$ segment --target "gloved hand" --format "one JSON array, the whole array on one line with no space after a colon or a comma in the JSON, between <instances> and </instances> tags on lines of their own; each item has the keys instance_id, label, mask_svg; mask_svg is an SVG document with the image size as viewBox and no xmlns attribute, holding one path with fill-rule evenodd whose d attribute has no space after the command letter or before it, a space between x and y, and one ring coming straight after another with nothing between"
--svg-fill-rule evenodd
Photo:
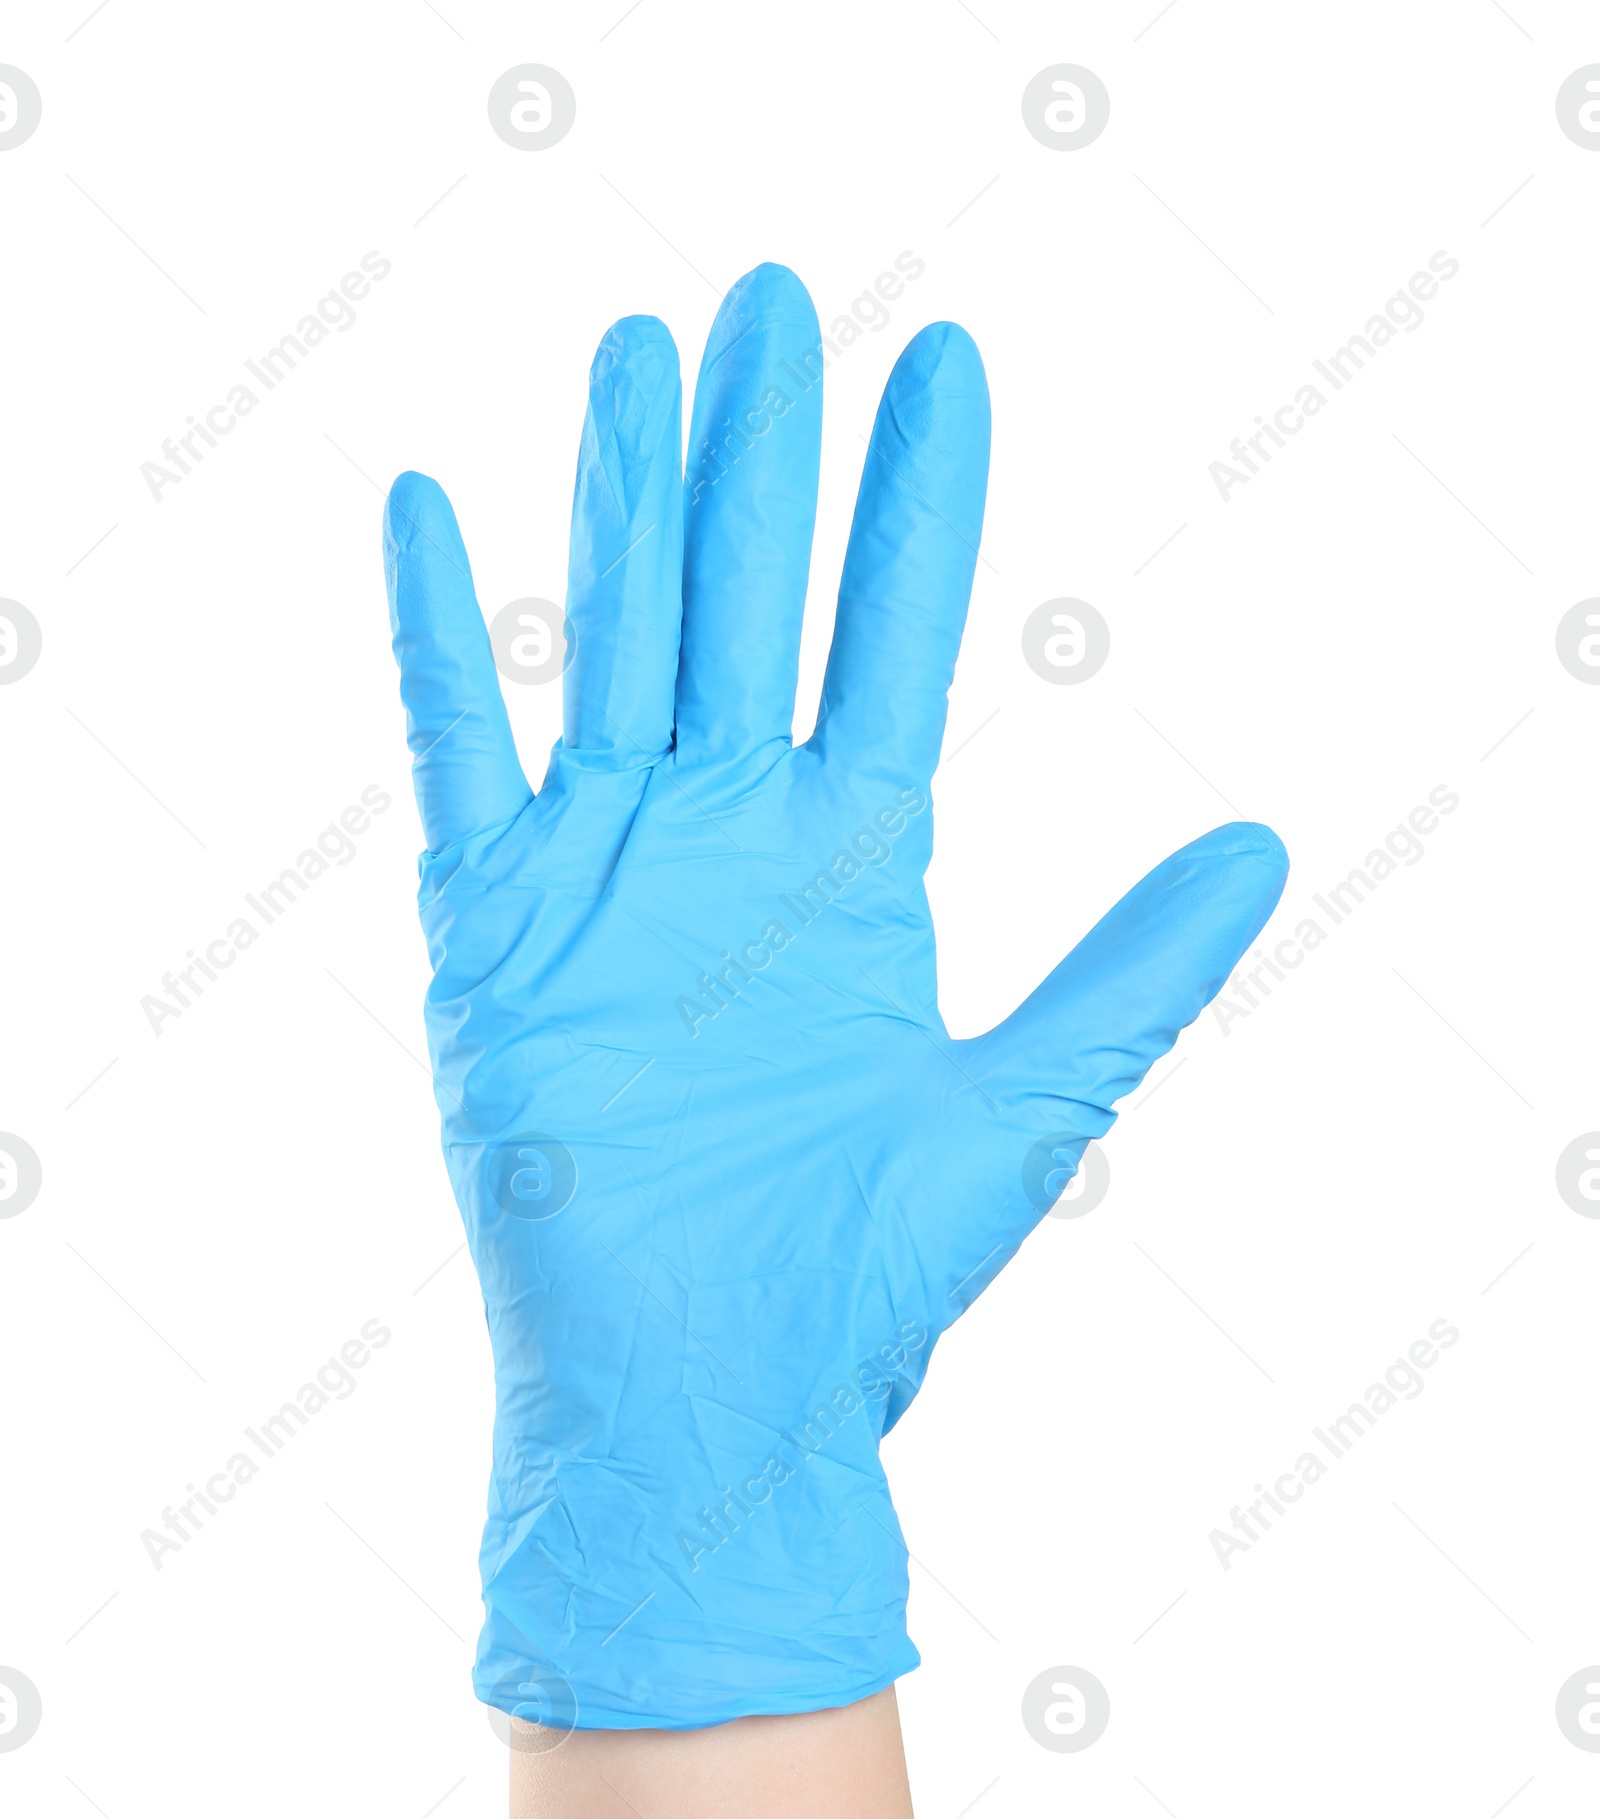
<instances>
[{"instance_id":1,"label":"gloved hand","mask_svg":"<svg viewBox=\"0 0 1600 1819\"><path fill-rule=\"evenodd\" d=\"M1268 828L1240 822L1204 835L1150 872L1004 1023L975 1040L951 1040L937 1010L934 937L922 881L933 843L930 795L980 536L990 439L986 379L973 341L950 323L919 332L891 374L865 462L816 733L797 749L790 728L819 469L822 353L815 311L792 273L766 264L736 284L715 320L697 386L684 475L676 348L656 318L619 321L597 351L579 459L570 553L564 730L537 798L522 775L456 520L437 484L411 473L394 483L384 525L392 624L425 839L419 903L434 973L425 1012L447 1163L484 1293L498 1388L475 1690L486 1703L558 1726L683 1728L847 1704L885 1687L919 1661L906 1633L907 1555L879 1459L879 1441L917 1393L937 1339L1016 1251L1127 1095L1218 990L1280 896L1287 857Z\"/></svg>"}]
</instances>

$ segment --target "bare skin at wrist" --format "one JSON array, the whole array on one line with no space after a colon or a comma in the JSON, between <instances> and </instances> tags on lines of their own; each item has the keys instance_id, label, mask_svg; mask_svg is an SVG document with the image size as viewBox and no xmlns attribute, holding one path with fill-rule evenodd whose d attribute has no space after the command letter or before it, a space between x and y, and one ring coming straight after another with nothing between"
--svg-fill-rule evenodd
<instances>
[{"instance_id":1,"label":"bare skin at wrist","mask_svg":"<svg viewBox=\"0 0 1600 1819\"><path fill-rule=\"evenodd\" d=\"M891 1687L851 1706L803 1714L747 1717L703 1730L576 1731L565 1736L513 1719L510 1819L628 1819L629 1811L646 1819L787 1819L913 1819L896 1697Z\"/></svg>"}]
</instances>

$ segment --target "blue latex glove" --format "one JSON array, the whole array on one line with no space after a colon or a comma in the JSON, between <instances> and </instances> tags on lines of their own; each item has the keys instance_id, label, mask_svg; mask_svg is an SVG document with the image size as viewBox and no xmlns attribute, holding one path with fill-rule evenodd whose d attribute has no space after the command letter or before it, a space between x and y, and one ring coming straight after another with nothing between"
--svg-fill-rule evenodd
<instances>
[{"instance_id":1,"label":"blue latex glove","mask_svg":"<svg viewBox=\"0 0 1600 1819\"><path fill-rule=\"evenodd\" d=\"M384 528L392 624L425 839L419 902L434 974L425 1009L447 1163L484 1293L498 1386L475 1689L486 1703L559 1726L680 1728L847 1704L885 1687L919 1662L904 1625L908 1556L879 1462L879 1441L917 1393L937 1339L1013 1255L1127 1095L1218 990L1280 897L1287 857L1269 829L1240 822L1211 832L1163 862L1099 923L1011 1017L981 1038L952 1041L937 1011L934 936L922 881L933 843L930 793L980 537L989 450L988 389L974 342L950 323L918 333L891 373L866 459L816 733L796 749L791 726L820 460L819 323L794 274L766 264L736 284L717 315L700 373L684 474L676 348L658 319L628 317L605 335L592 368L571 535L564 729L537 798L524 781L453 510L433 481L407 473L392 488Z\"/></svg>"}]
</instances>

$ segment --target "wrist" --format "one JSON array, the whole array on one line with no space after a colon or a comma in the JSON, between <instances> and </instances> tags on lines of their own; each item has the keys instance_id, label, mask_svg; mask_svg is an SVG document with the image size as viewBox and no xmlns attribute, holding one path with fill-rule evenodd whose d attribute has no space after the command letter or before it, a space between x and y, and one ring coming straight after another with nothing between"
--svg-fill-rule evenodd
<instances>
[{"instance_id":1,"label":"wrist","mask_svg":"<svg viewBox=\"0 0 1600 1819\"><path fill-rule=\"evenodd\" d=\"M592 1819L595 1814L633 1810L656 1819L748 1819L753 1811L768 1819L911 1819L912 1812L895 1694L891 1688L848 1706L799 1714L749 1716L698 1730L562 1731L511 1720L511 1819Z\"/></svg>"}]
</instances>

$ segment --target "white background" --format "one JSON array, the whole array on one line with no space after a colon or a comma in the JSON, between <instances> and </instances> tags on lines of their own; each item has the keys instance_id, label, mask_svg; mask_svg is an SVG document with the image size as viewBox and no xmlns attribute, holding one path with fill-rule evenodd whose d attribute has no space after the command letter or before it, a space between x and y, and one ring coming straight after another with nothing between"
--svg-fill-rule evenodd
<instances>
[{"instance_id":1,"label":"white background","mask_svg":"<svg viewBox=\"0 0 1600 1819\"><path fill-rule=\"evenodd\" d=\"M924 1667L899 1686L918 1815L1208 1815L1243 1811L1567 1814L1594 1809L1600 1769L1554 1722L1557 1687L1600 1656L1594 1451L1600 1230L1557 1196L1556 1155L1600 1120L1594 1073L1595 690L1556 662L1555 622L1596 585L1597 158L1558 131L1556 88L1600 52L1592 10L1571 0L1303 6L1143 1L637 6L453 0L244 8L118 0L12 5L0 48L43 92L43 125L0 161L1 589L41 621L43 660L0 698L6 917L0 1122L40 1152L44 1190L0 1231L4 1475L0 1659L40 1687L44 1723L0 1768L7 1814L503 1813L506 1759L468 1685L491 1412L490 1354L424 1074L414 812L382 594L378 490L409 465L439 476L457 505L485 607L564 590L567 509L591 349L617 315L661 314L692 373L721 288L763 258L793 265L829 323L905 249L928 270L833 369L798 731L812 719L865 432L896 352L924 321L961 320L986 354L996 424L989 518L936 794L943 1009L956 1035L1005 1015L1114 898L1171 848L1239 811L1278 829L1294 862L1275 937L1442 783L1461 807L1264 1005L1224 1033L1207 1012L1106 1141L1111 1192L1082 1220L1049 1220L941 1348L918 1406L888 1443ZM339 867L157 1039L139 1002L372 783L395 799ZM157 1573L139 1537L371 1317L394 1335L334 1405ZM1403 1404L1225 1573L1206 1538L1441 1317L1462 1335ZM139 471L373 248L394 268L337 333L157 505ZM1461 272L1260 476L1222 502L1206 470L1443 248ZM1060 594L1094 602L1112 627L1110 662L1082 687L1052 687L1022 662L1022 621ZM495 138L484 105L495 77L527 60L556 66L578 94L574 131L537 156ZM1057 1664L1086 1666L1110 1689L1111 1727L1082 1754L1041 1750L1020 1723L1022 1688ZM1109 129L1080 153L1046 150L1022 126L1023 85L1062 60L1097 71L1112 95ZM531 777L560 729L558 687L508 691Z\"/></svg>"}]
</instances>

